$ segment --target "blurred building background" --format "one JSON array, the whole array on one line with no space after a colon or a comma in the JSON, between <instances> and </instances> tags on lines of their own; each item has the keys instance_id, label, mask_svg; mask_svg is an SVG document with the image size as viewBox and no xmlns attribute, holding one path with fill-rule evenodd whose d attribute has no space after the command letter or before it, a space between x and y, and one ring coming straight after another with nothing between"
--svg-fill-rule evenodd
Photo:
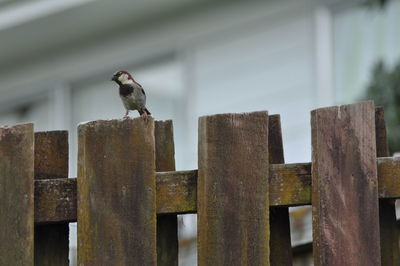
<instances>
[{"instance_id":1,"label":"blurred building background","mask_svg":"<svg viewBox=\"0 0 400 266\"><path fill-rule=\"evenodd\" d=\"M142 84L148 96L148 107L157 120L174 119L177 170L197 168L197 122L199 116L225 112L242 112L262 110L281 114L286 162L303 162L311 160L311 148L310 111L318 107L353 102L360 99L371 77L371 70L377 59L383 59L390 67L400 60L400 0L391 0L383 10L366 8L361 1L351 0L214 1L184 0L154 1L48 0L14 1L0 0L0 125L34 122L36 131L62 129L70 130L70 177L76 177L77 125L84 120L122 118L124 110L119 98L117 86L110 81L111 75L122 68L131 71L138 82ZM181 265L196 265L195 234L195 215L184 216L180 230L181 244ZM307 215L309 208L294 211L292 240L295 246L311 241L311 219ZM76 225L71 225L71 265L75 265ZM295 265L308 265L309 258L298 258Z\"/></svg>"}]
</instances>

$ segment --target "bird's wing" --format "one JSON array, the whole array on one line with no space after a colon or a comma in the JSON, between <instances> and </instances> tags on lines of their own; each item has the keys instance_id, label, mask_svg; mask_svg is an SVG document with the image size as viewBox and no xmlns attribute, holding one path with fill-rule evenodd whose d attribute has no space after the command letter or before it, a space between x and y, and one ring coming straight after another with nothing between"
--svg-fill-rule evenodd
<instances>
[{"instance_id":1,"label":"bird's wing","mask_svg":"<svg viewBox=\"0 0 400 266\"><path fill-rule=\"evenodd\" d=\"M134 85L135 83L135 87L137 87L142 88L142 87L139 83L134 80L133 81Z\"/></svg>"},{"instance_id":2,"label":"bird's wing","mask_svg":"<svg viewBox=\"0 0 400 266\"><path fill-rule=\"evenodd\" d=\"M145 92L143 88L140 84L135 81L134 80L135 88L136 88L140 90L142 92L144 96L146 96Z\"/></svg>"}]
</instances>

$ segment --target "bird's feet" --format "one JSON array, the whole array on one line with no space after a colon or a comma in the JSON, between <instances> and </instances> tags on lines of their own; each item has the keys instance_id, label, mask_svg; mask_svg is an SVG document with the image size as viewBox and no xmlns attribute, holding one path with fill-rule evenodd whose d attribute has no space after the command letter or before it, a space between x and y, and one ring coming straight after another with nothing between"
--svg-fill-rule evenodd
<instances>
[{"instance_id":1,"label":"bird's feet","mask_svg":"<svg viewBox=\"0 0 400 266\"><path fill-rule=\"evenodd\" d=\"M126 112L124 116L123 117L124 120L129 119L129 115L128 117L129 112L127 109Z\"/></svg>"},{"instance_id":2,"label":"bird's feet","mask_svg":"<svg viewBox=\"0 0 400 266\"><path fill-rule=\"evenodd\" d=\"M149 116L145 111L141 116L147 124L148 120L149 122Z\"/></svg>"}]
</instances>

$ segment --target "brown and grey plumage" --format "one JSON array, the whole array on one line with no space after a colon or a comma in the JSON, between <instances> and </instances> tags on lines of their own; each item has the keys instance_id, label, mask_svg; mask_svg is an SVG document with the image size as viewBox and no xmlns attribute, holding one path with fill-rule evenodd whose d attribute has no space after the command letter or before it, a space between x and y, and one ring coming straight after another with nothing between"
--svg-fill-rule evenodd
<instances>
[{"instance_id":1,"label":"brown and grey plumage","mask_svg":"<svg viewBox=\"0 0 400 266\"><path fill-rule=\"evenodd\" d=\"M112 80L116 82L119 86L119 93L124 106L126 111L124 118L128 117L129 110L137 110L142 117L146 117L151 114L145 106L146 104L146 95L144 90L141 85L132 78L131 74L126 71L118 71L113 75Z\"/></svg>"}]
</instances>

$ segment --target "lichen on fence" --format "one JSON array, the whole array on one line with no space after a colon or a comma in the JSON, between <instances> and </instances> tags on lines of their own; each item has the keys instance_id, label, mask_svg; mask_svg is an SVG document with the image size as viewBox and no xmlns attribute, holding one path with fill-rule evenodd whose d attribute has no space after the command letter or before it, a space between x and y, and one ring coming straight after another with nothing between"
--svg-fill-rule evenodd
<instances>
[{"instance_id":1,"label":"lichen on fence","mask_svg":"<svg viewBox=\"0 0 400 266\"><path fill-rule=\"evenodd\" d=\"M208 116L199 120L199 170L175 171L172 121L158 121L138 119L95 121L79 125L79 178L66 178L68 153L67 132L34 133L32 124L0 128L0 224L3 229L0 234L0 265L68 265L67 223L78 221L78 265L178 265L177 214L198 213L198 265L292 265L288 206L313 205L314 265L400 265L394 199L400 198L400 159L388 157L386 133L382 109L376 109L371 101L357 104L319 109L312 112L313 159L311 163L284 164L280 116L262 112Z\"/></svg>"}]
</instances>

